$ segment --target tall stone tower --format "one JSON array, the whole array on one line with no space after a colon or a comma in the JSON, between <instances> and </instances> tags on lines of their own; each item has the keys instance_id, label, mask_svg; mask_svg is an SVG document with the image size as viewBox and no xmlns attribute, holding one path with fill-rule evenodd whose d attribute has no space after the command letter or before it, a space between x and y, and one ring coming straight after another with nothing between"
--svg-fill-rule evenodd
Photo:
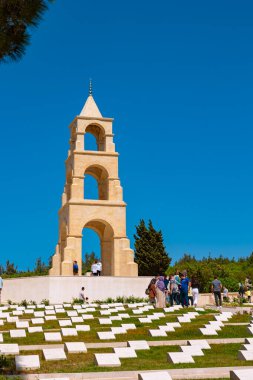
<instances>
[{"instance_id":1,"label":"tall stone tower","mask_svg":"<svg viewBox=\"0 0 253 380\"><path fill-rule=\"evenodd\" d=\"M113 118L103 118L92 96L92 89L90 84L90 92L85 104L79 116L76 117L70 125L70 146L65 164L66 168L66 181L62 198L62 206L59 212L59 238L55 253L53 257L50 275L59 276L73 276L73 261L77 260L79 267L79 275L81 274L82 260L82 232L84 228L90 228L99 235L101 247L101 257L103 268L102 275L111 276L138 276L138 269L134 259L133 251L130 247L130 242L126 235L126 205L123 199L122 189L118 175L118 154L115 150L112 127ZM98 200L85 199L85 184L84 177L89 174L96 179L98 186ZM96 138L97 151L86 150L85 139L89 132Z\"/></svg>"}]
</instances>

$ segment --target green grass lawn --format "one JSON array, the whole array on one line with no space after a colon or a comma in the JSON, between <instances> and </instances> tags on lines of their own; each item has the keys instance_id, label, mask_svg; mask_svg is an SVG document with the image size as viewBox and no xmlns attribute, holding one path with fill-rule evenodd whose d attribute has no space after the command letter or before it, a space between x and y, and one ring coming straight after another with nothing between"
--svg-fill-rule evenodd
<instances>
[{"instance_id":1,"label":"green grass lawn","mask_svg":"<svg viewBox=\"0 0 253 380\"><path fill-rule=\"evenodd\" d=\"M151 329L155 329L160 325L164 325L168 322L173 322L177 321L177 316L173 314L168 314L166 317L156 320L149 324L143 324L139 322L138 317L133 317L119 321L113 321L113 325L100 325L97 318L85 321L81 324L89 324L92 330L88 332L78 332L78 336L74 337L63 337L63 342L74 341L80 341L97 343L102 341L98 338L97 333L99 331L110 331L110 326L121 326L122 323L135 323L137 329L133 330L128 330L128 334L117 334L116 339L111 341L146 340L172 340L199 339L212 338L212 336L206 337L198 330L210 321L215 319L213 314L204 313L199 316L190 323L182 323L180 328L176 328L174 332L167 333L167 337L151 337L148 330ZM252 336L247 330L247 326L240 326L235 324L231 326L224 326L213 338L242 338ZM11 338L8 332L4 332L4 343L17 343L21 345L45 344L44 335L43 333L37 333L27 334L27 338ZM58 321L46 321L43 327L43 331L60 331L60 327ZM247 314L234 315L228 322L231 323L250 322L251 316ZM15 323L7 323L3 326L1 326L1 331L15 329Z\"/></svg>"},{"instance_id":2,"label":"green grass lawn","mask_svg":"<svg viewBox=\"0 0 253 380\"><path fill-rule=\"evenodd\" d=\"M66 361L45 361L42 356L42 351L37 351L25 352L26 355L31 354L38 354L40 357L41 368L35 373L49 373L86 372L111 371L115 370L120 371L162 370L164 369L193 368L198 368L236 366L253 366L253 361L242 361L237 358L238 351L241 347L241 344L222 344L220 345L212 345L210 350L204 350L204 357L194 357L195 363L189 364L179 364L175 365L167 361L167 352L179 352L180 350L178 346L173 346L151 347L150 350L137 351L138 358L134 359L121 359L121 367L107 367L105 368L96 366L95 363L94 354L97 353L113 352L113 349L89 349L87 354L68 354ZM24 373L33 373L28 371Z\"/></svg>"}]
</instances>

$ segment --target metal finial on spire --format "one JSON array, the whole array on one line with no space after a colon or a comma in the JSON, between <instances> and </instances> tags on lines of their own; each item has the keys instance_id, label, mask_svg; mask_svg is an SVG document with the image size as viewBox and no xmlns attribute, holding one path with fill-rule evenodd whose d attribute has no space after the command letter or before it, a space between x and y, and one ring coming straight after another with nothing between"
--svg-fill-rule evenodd
<instances>
[{"instance_id":1,"label":"metal finial on spire","mask_svg":"<svg viewBox=\"0 0 253 380\"><path fill-rule=\"evenodd\" d=\"M92 96L92 79L90 79L89 88L89 96Z\"/></svg>"}]
</instances>

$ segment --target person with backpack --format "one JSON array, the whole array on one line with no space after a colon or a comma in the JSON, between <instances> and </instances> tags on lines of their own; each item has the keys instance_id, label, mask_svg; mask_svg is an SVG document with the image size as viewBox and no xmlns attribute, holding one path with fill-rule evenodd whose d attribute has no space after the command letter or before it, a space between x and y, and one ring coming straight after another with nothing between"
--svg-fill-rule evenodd
<instances>
[{"instance_id":1,"label":"person with backpack","mask_svg":"<svg viewBox=\"0 0 253 380\"><path fill-rule=\"evenodd\" d=\"M147 290L146 291L146 295L147 293L149 297L149 301L152 305L153 304L156 302L156 290L155 283L156 285L156 280L157 279L153 278L148 286Z\"/></svg>"}]
</instances>

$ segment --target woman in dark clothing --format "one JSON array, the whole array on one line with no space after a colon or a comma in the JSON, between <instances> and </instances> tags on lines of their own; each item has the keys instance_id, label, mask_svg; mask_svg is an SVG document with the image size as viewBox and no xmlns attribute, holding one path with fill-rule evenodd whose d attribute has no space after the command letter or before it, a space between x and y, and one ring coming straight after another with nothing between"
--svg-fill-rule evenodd
<instances>
[{"instance_id":1,"label":"woman in dark clothing","mask_svg":"<svg viewBox=\"0 0 253 380\"><path fill-rule=\"evenodd\" d=\"M151 304L152 302L152 304L156 302L156 288L155 283L156 285L156 279L154 279L156 278L152 279L148 287L149 293L149 300Z\"/></svg>"}]
</instances>

